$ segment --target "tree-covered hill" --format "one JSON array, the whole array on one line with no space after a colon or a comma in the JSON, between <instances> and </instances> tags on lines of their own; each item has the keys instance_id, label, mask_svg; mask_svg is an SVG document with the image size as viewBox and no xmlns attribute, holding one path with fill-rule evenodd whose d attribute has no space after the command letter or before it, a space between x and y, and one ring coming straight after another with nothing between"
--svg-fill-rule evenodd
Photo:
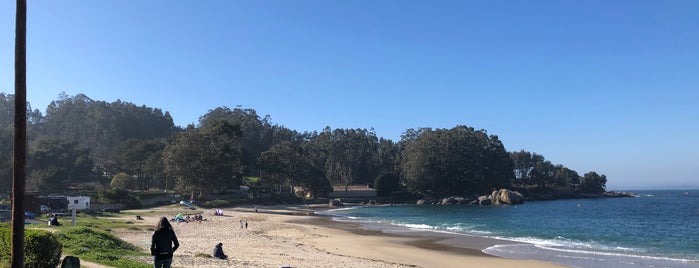
<instances>
[{"instance_id":1,"label":"tree-covered hill","mask_svg":"<svg viewBox=\"0 0 699 268\"><path fill-rule=\"evenodd\" d=\"M62 94L47 107L45 116L37 110L28 109L28 188L45 194L66 192L73 189L106 188L114 175L121 173L136 178L136 182L127 184L136 189L166 189L189 193L207 194L239 186L242 178L249 176L259 177L258 186L289 190L280 186L300 186L313 196L321 196L332 189L330 185L372 185L378 177L387 178L377 185L381 194L432 195L463 195L482 194L497 188L516 187L523 189L566 189L571 192L592 193L604 192L606 177L593 172L581 176L575 171L545 160L542 155L525 151L507 152L502 141L495 135L463 125L447 129L408 129L397 142L377 136L373 129L333 129L326 127L322 132L301 132L273 123L269 115L261 117L252 109L216 107L200 117L200 123L183 128L175 126L169 113L160 109L119 101L113 102L95 101L84 95L69 96ZM0 190L8 192L11 181L14 95L0 93Z\"/></svg>"}]
</instances>

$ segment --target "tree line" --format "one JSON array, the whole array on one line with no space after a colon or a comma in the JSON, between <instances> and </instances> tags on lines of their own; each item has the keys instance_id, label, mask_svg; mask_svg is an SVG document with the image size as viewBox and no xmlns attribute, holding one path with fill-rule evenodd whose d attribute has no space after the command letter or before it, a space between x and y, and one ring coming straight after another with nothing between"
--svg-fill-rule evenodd
<instances>
[{"instance_id":1,"label":"tree line","mask_svg":"<svg viewBox=\"0 0 699 268\"><path fill-rule=\"evenodd\" d=\"M260 187L299 186L312 196L321 196L332 190L332 185L373 185L383 195L403 194L436 196L484 193L493 189L517 185L566 188L589 193L604 192L607 177L590 171L582 176L560 164L554 165L541 155L524 151L508 152L497 136L463 125L447 129L418 128L406 130L397 142L377 136L373 129L332 129L328 127L319 132L301 132L273 123L270 116L259 116L254 109L218 107L201 116L198 123L183 127L175 126L169 113L159 109L120 101L113 102L95 101L82 94L71 96L62 94L46 108L46 115L28 105L27 116L28 149L27 166L27 189L45 194L88 189L101 189L111 184L136 189L165 189L188 193L208 194L240 186L244 177L258 177ZM13 95L0 93L0 191L9 192L11 182L14 100ZM134 179L133 183L115 183L111 180L123 180L125 174Z\"/></svg>"}]
</instances>

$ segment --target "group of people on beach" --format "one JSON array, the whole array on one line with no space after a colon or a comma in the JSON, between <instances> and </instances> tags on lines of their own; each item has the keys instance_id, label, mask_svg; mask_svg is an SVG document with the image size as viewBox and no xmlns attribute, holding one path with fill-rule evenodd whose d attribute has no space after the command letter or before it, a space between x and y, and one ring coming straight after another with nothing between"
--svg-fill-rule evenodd
<instances>
[{"instance_id":1,"label":"group of people on beach","mask_svg":"<svg viewBox=\"0 0 699 268\"><path fill-rule=\"evenodd\" d=\"M187 214L185 218L182 214L179 214L174 217L173 217L172 221L177 222L186 222L184 223L192 222L196 222L200 223L207 220L200 214L191 216Z\"/></svg>"}]
</instances>

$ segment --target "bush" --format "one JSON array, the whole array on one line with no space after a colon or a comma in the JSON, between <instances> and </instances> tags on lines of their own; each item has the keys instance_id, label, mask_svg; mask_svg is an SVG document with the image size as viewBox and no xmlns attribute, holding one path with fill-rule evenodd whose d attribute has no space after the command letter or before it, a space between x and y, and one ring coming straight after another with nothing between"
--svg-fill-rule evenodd
<instances>
[{"instance_id":1,"label":"bush","mask_svg":"<svg viewBox=\"0 0 699 268\"><path fill-rule=\"evenodd\" d=\"M217 199L218 200L214 200L206 201L204 204L209 207L227 207L231 205L229 201L225 200L221 200Z\"/></svg>"},{"instance_id":2,"label":"bush","mask_svg":"<svg viewBox=\"0 0 699 268\"><path fill-rule=\"evenodd\" d=\"M134 189L136 188L137 182L135 178L123 172L116 174L112 179L109 185L113 188L117 188Z\"/></svg>"},{"instance_id":3,"label":"bush","mask_svg":"<svg viewBox=\"0 0 699 268\"><path fill-rule=\"evenodd\" d=\"M30 229L25 231L25 267L35 267L39 268L44 267L55 267L59 264L62 253L62 245L54 234L48 231L42 230L36 230Z\"/></svg>"},{"instance_id":4,"label":"bush","mask_svg":"<svg viewBox=\"0 0 699 268\"><path fill-rule=\"evenodd\" d=\"M54 234L48 231L42 230L27 229L25 232L25 243L24 247L25 257L25 267L55 267L59 264L62 253L62 245ZM0 266L5 267L9 266L11 250L11 227L5 223L0 226Z\"/></svg>"},{"instance_id":5,"label":"bush","mask_svg":"<svg viewBox=\"0 0 699 268\"><path fill-rule=\"evenodd\" d=\"M126 204L126 207L133 209L141 207L141 203L132 193L125 189L121 188L113 188L115 189L103 190L98 191L98 202L105 204L122 203Z\"/></svg>"}]
</instances>

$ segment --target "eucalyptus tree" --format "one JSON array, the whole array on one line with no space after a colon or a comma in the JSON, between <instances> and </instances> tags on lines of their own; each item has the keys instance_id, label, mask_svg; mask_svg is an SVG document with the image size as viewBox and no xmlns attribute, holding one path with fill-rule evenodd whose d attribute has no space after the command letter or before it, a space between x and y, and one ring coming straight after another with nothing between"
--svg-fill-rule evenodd
<instances>
[{"instance_id":1,"label":"eucalyptus tree","mask_svg":"<svg viewBox=\"0 0 699 268\"><path fill-rule=\"evenodd\" d=\"M509 153L514 164L514 168L517 179L516 183L522 183L530 185L536 185L540 187L549 186L555 186L569 188L580 183L580 177L577 172L560 164L555 165L550 161L546 160L544 156L536 153L531 153L524 150L520 150L522 151Z\"/></svg>"},{"instance_id":2,"label":"eucalyptus tree","mask_svg":"<svg viewBox=\"0 0 699 268\"><path fill-rule=\"evenodd\" d=\"M293 186L295 180L299 174L301 162L301 157L299 152L300 148L289 141L284 141L280 143L272 146L267 151L263 152L257 160L257 164L261 168L262 172L260 179L261 184L266 186L279 185L287 183Z\"/></svg>"},{"instance_id":3,"label":"eucalyptus tree","mask_svg":"<svg viewBox=\"0 0 699 268\"><path fill-rule=\"evenodd\" d=\"M529 179L530 172L533 167L532 158L532 154L524 150L521 150L517 152L510 152L510 156L513 162L513 166L515 175L515 179L519 181L528 181Z\"/></svg>"},{"instance_id":4,"label":"eucalyptus tree","mask_svg":"<svg viewBox=\"0 0 699 268\"><path fill-rule=\"evenodd\" d=\"M374 172L378 172L379 174L386 173L390 173L395 174L399 172L399 147L393 141L384 138L380 138L376 147L376 151L373 155L373 159L371 160L375 168Z\"/></svg>"},{"instance_id":5,"label":"eucalyptus tree","mask_svg":"<svg viewBox=\"0 0 699 268\"><path fill-rule=\"evenodd\" d=\"M116 145L110 158L111 158L118 171L136 175L136 180L135 184L138 189L147 189L161 184L154 178L160 178L162 172L162 165L156 162L148 162L151 161L157 161L161 157L167 141L162 137L157 139L132 139L126 140Z\"/></svg>"},{"instance_id":6,"label":"eucalyptus tree","mask_svg":"<svg viewBox=\"0 0 699 268\"><path fill-rule=\"evenodd\" d=\"M28 150L27 168L28 174L28 179L27 188L33 190L39 191L44 194L53 193L61 193L67 190L73 183L85 181L91 177L91 173L93 166L93 162L89 156L89 150L79 147L77 143L52 139L41 139L33 143Z\"/></svg>"},{"instance_id":7,"label":"eucalyptus tree","mask_svg":"<svg viewBox=\"0 0 699 268\"><path fill-rule=\"evenodd\" d=\"M274 143L274 127L271 123L271 119L268 115L263 118L259 116L254 109L243 109L239 107L232 109L225 107L218 107L211 110L199 119L199 126L204 127L213 122L224 120L232 124L239 125L243 135L241 138L243 157L243 163L245 167L244 173L248 175L255 175L259 174L259 168L255 160Z\"/></svg>"},{"instance_id":8,"label":"eucalyptus tree","mask_svg":"<svg viewBox=\"0 0 699 268\"><path fill-rule=\"evenodd\" d=\"M151 108L144 106L137 106L131 103L119 101L109 103L102 101L94 101L82 93L72 97L62 93L57 100L53 101L48 105L46 115L43 120L41 131L43 135L75 142L85 148L91 148L91 155L100 165L108 168L108 163L112 161L111 154L117 145L129 139L151 139L168 137L180 130L175 126L169 113L156 108ZM120 170L110 170L115 173Z\"/></svg>"},{"instance_id":9,"label":"eucalyptus tree","mask_svg":"<svg viewBox=\"0 0 699 268\"><path fill-rule=\"evenodd\" d=\"M223 119L210 123L201 128L191 128L179 134L167 144L163 153L163 160L166 175L176 178L175 188L180 191L192 193L192 199L197 191L200 195L240 184L242 168L241 137L240 125L233 125Z\"/></svg>"},{"instance_id":10,"label":"eucalyptus tree","mask_svg":"<svg viewBox=\"0 0 699 268\"><path fill-rule=\"evenodd\" d=\"M308 191L314 197L328 193L332 190L329 180L326 178L322 168L324 161L318 158L319 155L312 143L308 142L295 143L287 141L274 145L267 151L262 153L257 162L262 169L262 175L261 180L264 185L280 185L287 182L290 186L300 186Z\"/></svg>"},{"instance_id":11,"label":"eucalyptus tree","mask_svg":"<svg viewBox=\"0 0 699 268\"><path fill-rule=\"evenodd\" d=\"M390 196L396 191L400 189L400 184L398 176L392 173L384 172L377 176L374 182L374 187L376 190L378 196Z\"/></svg>"},{"instance_id":12,"label":"eucalyptus tree","mask_svg":"<svg viewBox=\"0 0 699 268\"><path fill-rule=\"evenodd\" d=\"M583 192L592 193L603 193L606 188L607 177L604 175L600 175L593 171L585 173L582 179L580 186Z\"/></svg>"},{"instance_id":13,"label":"eucalyptus tree","mask_svg":"<svg viewBox=\"0 0 699 268\"><path fill-rule=\"evenodd\" d=\"M9 193L12 185L13 165L13 131L9 128L0 128L0 190L4 193Z\"/></svg>"},{"instance_id":14,"label":"eucalyptus tree","mask_svg":"<svg viewBox=\"0 0 699 268\"><path fill-rule=\"evenodd\" d=\"M442 195L481 193L507 185L514 176L512 162L501 141L494 135L488 136L484 130L475 130L470 127L458 126L451 129L422 129L417 136L413 136L406 142L405 147L401 154L401 170L408 189L416 193Z\"/></svg>"},{"instance_id":15,"label":"eucalyptus tree","mask_svg":"<svg viewBox=\"0 0 699 268\"><path fill-rule=\"evenodd\" d=\"M380 168L379 163L375 161L377 156L378 139L373 131L369 131L365 129L339 129L331 130L327 128L316 138L325 150L325 173L332 183L348 186L354 184L371 184L373 180L380 172Z\"/></svg>"},{"instance_id":16,"label":"eucalyptus tree","mask_svg":"<svg viewBox=\"0 0 699 268\"><path fill-rule=\"evenodd\" d=\"M576 171L559 164L554 167L554 185L561 187L569 187L580 184L580 177Z\"/></svg>"}]
</instances>

